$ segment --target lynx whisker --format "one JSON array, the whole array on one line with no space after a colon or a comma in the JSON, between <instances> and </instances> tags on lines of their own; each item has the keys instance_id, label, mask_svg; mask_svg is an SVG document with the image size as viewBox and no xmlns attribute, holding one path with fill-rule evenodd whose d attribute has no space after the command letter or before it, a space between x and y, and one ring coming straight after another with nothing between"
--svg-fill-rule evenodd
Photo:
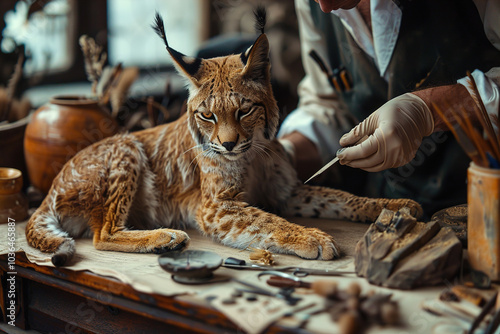
<instances>
[{"instance_id":1,"label":"lynx whisker","mask_svg":"<svg viewBox=\"0 0 500 334\"><path fill-rule=\"evenodd\" d=\"M266 145L256 142L255 144L254 142L254 147L259 150L263 153L269 158L272 158L268 151L265 149L269 149L266 146ZM274 153L276 153L272 151L272 150L270 151Z\"/></svg>"},{"instance_id":2,"label":"lynx whisker","mask_svg":"<svg viewBox=\"0 0 500 334\"><path fill-rule=\"evenodd\" d=\"M214 144L210 142L205 144L207 147L206 151L220 153L218 154L222 154L222 152L218 146L219 145Z\"/></svg>"},{"instance_id":3,"label":"lynx whisker","mask_svg":"<svg viewBox=\"0 0 500 334\"><path fill-rule=\"evenodd\" d=\"M256 154L263 160L265 160L269 158L269 155L265 151L260 148L255 147L257 148L254 150L255 154Z\"/></svg>"},{"instance_id":4,"label":"lynx whisker","mask_svg":"<svg viewBox=\"0 0 500 334\"><path fill-rule=\"evenodd\" d=\"M288 162L283 156L279 154L269 147L264 145L264 150L269 151L271 153L283 162L288 163Z\"/></svg>"},{"instance_id":5,"label":"lynx whisker","mask_svg":"<svg viewBox=\"0 0 500 334\"><path fill-rule=\"evenodd\" d=\"M188 167L188 171L189 170L194 161L197 160L198 157L208 151L208 149L206 149L202 151L193 158ZM196 166L198 163L198 161L196 161Z\"/></svg>"},{"instance_id":6,"label":"lynx whisker","mask_svg":"<svg viewBox=\"0 0 500 334\"><path fill-rule=\"evenodd\" d=\"M182 153L181 156L185 154L194 149L200 148L198 149L203 149L203 144L199 144L197 145L196 145L190 148Z\"/></svg>"},{"instance_id":7,"label":"lynx whisker","mask_svg":"<svg viewBox=\"0 0 500 334\"><path fill-rule=\"evenodd\" d=\"M272 158L270 154L267 152L266 151L264 145L260 145L256 144L254 145L255 149L254 151L263 159L270 159Z\"/></svg>"}]
</instances>

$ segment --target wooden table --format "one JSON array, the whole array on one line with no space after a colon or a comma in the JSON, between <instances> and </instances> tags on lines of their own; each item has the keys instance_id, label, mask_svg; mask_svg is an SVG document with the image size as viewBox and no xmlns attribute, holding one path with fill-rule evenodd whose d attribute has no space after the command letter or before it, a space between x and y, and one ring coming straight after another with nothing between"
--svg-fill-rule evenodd
<instances>
[{"instance_id":1,"label":"wooden table","mask_svg":"<svg viewBox=\"0 0 500 334\"><path fill-rule=\"evenodd\" d=\"M169 297L161 295L140 293L115 279L96 275L90 272L77 272L68 269L38 266L29 262L22 252L16 255L16 327L24 329L33 329L40 332L63 333L235 333L242 332L221 313L206 304L183 300L178 297ZM2 286L0 294L3 321L8 323L6 298L9 286L8 282L7 255L0 255L0 271ZM272 326L266 333L303 333L303 330Z\"/></svg>"},{"instance_id":2,"label":"wooden table","mask_svg":"<svg viewBox=\"0 0 500 334\"><path fill-rule=\"evenodd\" d=\"M9 292L10 284L8 278L15 276L15 317L15 324L18 328L35 330L42 333L198 333L244 333L226 315L213 307L199 295L189 296L183 295L175 297L161 294L162 288L155 293L141 292L117 279L95 274L87 270L79 271L69 268L58 268L40 265L28 261L24 252L18 252L15 259L15 275L9 274L8 260L7 255L0 255L0 302L2 321L9 322ZM371 286L365 279L347 276L343 278L333 278L345 287L355 279L366 292L375 289L383 293L394 293L393 298L399 303L403 322L402 327L382 328L374 328L366 333L430 333L435 325L440 319L422 311L420 306L422 301L435 299L447 286L440 286L412 291L401 291ZM355 245L370 225L366 224L324 220L319 219L312 221L296 221L301 225L317 227L335 236L345 256L353 258ZM293 321L280 321L266 329L265 333L292 333L329 332L330 327L325 327L321 319L329 319L326 326L332 326L327 313L312 318L305 329L285 326L295 326ZM313 280L320 277L304 278ZM2 328L5 324L0 324L0 333Z\"/></svg>"}]
</instances>

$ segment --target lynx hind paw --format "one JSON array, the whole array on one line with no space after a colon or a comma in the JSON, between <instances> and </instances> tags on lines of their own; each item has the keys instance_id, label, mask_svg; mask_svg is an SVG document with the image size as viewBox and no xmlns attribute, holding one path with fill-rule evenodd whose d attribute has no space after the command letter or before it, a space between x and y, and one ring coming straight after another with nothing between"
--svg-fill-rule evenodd
<instances>
[{"instance_id":1,"label":"lynx hind paw","mask_svg":"<svg viewBox=\"0 0 500 334\"><path fill-rule=\"evenodd\" d=\"M340 257L340 249L332 236L316 228L307 228L304 232L294 243L294 251L297 256L306 259L312 259L331 260Z\"/></svg>"},{"instance_id":2,"label":"lynx hind paw","mask_svg":"<svg viewBox=\"0 0 500 334\"><path fill-rule=\"evenodd\" d=\"M173 251L181 250L187 247L190 241L190 239L187 233L183 231L171 230L164 230L160 229L158 237L154 240L150 251L156 254L161 254L166 252Z\"/></svg>"},{"instance_id":3,"label":"lynx hind paw","mask_svg":"<svg viewBox=\"0 0 500 334\"><path fill-rule=\"evenodd\" d=\"M60 245L56 251L52 256L51 261L52 262L54 266L58 267L66 265L73 257L75 253L75 243L73 239L67 239Z\"/></svg>"}]
</instances>

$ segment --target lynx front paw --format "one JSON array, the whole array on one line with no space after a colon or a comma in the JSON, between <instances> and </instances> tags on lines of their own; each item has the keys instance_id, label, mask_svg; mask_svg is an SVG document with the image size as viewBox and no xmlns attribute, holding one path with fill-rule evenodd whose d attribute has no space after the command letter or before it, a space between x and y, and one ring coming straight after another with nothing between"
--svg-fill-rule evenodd
<instances>
[{"instance_id":1,"label":"lynx front paw","mask_svg":"<svg viewBox=\"0 0 500 334\"><path fill-rule=\"evenodd\" d=\"M307 228L295 237L291 244L293 252L299 257L307 259L314 259L331 260L340 256L340 250L333 237L330 235L316 228Z\"/></svg>"},{"instance_id":2,"label":"lynx front paw","mask_svg":"<svg viewBox=\"0 0 500 334\"><path fill-rule=\"evenodd\" d=\"M386 208L393 211L398 211L403 208L405 208L405 207L409 209L411 215L416 218L420 218L423 214L423 210L421 206L416 202L412 200L408 199L391 199L387 205L384 207Z\"/></svg>"},{"instance_id":3,"label":"lynx front paw","mask_svg":"<svg viewBox=\"0 0 500 334\"><path fill-rule=\"evenodd\" d=\"M398 211L405 208L409 211L409 214L416 218L420 218L423 214L423 210L421 206L416 202L412 200L408 199L392 199L380 198L367 201L358 211L359 216L357 220L368 222L374 222L378 217L384 208L388 209L392 211Z\"/></svg>"},{"instance_id":4,"label":"lynx front paw","mask_svg":"<svg viewBox=\"0 0 500 334\"><path fill-rule=\"evenodd\" d=\"M161 229L154 231L157 232L154 238L150 239L151 243L148 247L148 251L158 254L164 253L169 251L173 251L180 250L186 247L189 243L190 239L187 233L183 231L166 229Z\"/></svg>"}]
</instances>

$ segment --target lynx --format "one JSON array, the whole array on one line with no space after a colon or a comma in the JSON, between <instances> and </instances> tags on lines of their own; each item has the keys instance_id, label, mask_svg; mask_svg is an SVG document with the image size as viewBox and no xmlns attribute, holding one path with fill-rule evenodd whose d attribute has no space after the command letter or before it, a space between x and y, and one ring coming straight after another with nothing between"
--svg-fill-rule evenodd
<instances>
[{"instance_id":1,"label":"lynx","mask_svg":"<svg viewBox=\"0 0 500 334\"><path fill-rule=\"evenodd\" d=\"M55 179L47 196L27 224L26 234L29 244L45 252L51 252L53 265L60 266L67 264L75 253L74 238L91 237L96 250L159 253L184 249L191 239L182 229L193 227L225 245L243 249L249 247L262 248L277 253L294 254L302 258L330 260L341 255L333 236L315 228L307 228L287 221L283 216L317 217L358 221L374 221L384 207L394 210L408 206L414 215L422 215L420 204L408 199L375 199L355 196L339 190L301 184L285 150L275 137L279 121L279 113L270 82L269 42L264 32L265 16L261 11L256 14L261 34L245 53L208 59L188 57L170 47L166 38L162 18L157 13L154 28L161 37L180 74L186 78L189 88L187 112L174 122L133 133L119 134L88 147L69 160Z\"/></svg>"}]
</instances>

